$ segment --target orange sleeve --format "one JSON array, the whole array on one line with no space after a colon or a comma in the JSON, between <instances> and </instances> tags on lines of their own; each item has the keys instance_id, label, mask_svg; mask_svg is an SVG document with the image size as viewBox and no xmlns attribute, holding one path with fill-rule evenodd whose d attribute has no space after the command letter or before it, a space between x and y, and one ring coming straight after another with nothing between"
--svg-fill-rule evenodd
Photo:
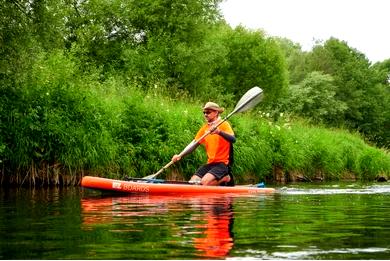
<instances>
[{"instance_id":1,"label":"orange sleeve","mask_svg":"<svg viewBox=\"0 0 390 261\"><path fill-rule=\"evenodd\" d=\"M230 122L225 121L225 122L221 124L218 128L219 129L230 135L234 135L234 132L230 124L228 123Z\"/></svg>"}]
</instances>

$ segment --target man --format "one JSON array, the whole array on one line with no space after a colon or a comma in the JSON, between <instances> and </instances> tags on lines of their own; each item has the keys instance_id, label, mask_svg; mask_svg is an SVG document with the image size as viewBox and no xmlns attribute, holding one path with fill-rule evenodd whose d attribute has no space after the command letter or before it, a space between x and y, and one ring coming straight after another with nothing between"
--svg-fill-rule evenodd
<instances>
[{"instance_id":1,"label":"man","mask_svg":"<svg viewBox=\"0 0 390 261\"><path fill-rule=\"evenodd\" d=\"M222 120L220 114L225 110L219 106L219 105L213 102L207 102L203 108L203 113L207 123L202 126L196 135L193 142L197 140L208 131L212 132L189 150L184 156L195 150L199 144L203 144L205 147L208 159L206 164L201 166L195 173L189 181L193 183L199 183L203 185L231 185L233 182L233 178L230 173L230 166L233 161L233 147L232 145L236 139L230 124L226 121L224 122L216 128L214 127ZM176 162L182 158L178 155L174 155L171 161Z\"/></svg>"}]
</instances>

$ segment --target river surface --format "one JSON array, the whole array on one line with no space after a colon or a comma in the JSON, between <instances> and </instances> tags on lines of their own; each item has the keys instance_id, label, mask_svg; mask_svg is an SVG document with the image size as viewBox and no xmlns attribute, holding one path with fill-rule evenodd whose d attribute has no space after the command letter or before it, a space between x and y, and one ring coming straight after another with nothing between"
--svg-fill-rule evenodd
<instances>
[{"instance_id":1,"label":"river surface","mask_svg":"<svg viewBox=\"0 0 390 261\"><path fill-rule=\"evenodd\" d=\"M390 259L390 183L364 184L353 183L347 184L329 184L291 185L277 188L276 194L244 197L220 196L177 197L169 196L103 196L98 192L79 188L53 189L0 189L0 259L280 259Z\"/></svg>"}]
</instances>

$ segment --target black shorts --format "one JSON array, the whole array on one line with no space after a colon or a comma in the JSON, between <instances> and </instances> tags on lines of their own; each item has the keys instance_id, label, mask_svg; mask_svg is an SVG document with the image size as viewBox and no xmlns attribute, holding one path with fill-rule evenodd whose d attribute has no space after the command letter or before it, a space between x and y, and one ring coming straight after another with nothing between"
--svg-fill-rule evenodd
<instances>
[{"instance_id":1,"label":"black shorts","mask_svg":"<svg viewBox=\"0 0 390 261\"><path fill-rule=\"evenodd\" d=\"M195 171L195 175L201 178L207 173L209 173L213 175L216 179L218 181L222 179L225 176L229 174L229 168L226 164L222 163L211 163L203 165Z\"/></svg>"}]
</instances>

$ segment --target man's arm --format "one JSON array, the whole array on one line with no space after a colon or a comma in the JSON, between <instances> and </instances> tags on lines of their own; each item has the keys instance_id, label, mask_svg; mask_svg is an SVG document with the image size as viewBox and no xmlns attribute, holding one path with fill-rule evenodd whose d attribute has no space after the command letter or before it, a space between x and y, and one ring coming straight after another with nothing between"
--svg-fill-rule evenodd
<instances>
[{"instance_id":1,"label":"man's arm","mask_svg":"<svg viewBox=\"0 0 390 261\"><path fill-rule=\"evenodd\" d=\"M237 140L236 139L234 135L231 135L223 131L219 130L217 130L216 133L217 134L224 138L226 140L231 143L233 143Z\"/></svg>"},{"instance_id":2,"label":"man's arm","mask_svg":"<svg viewBox=\"0 0 390 261\"><path fill-rule=\"evenodd\" d=\"M172 158L172 161L175 162L179 161L181 158L193 152L200 144L194 140L178 155L174 155Z\"/></svg>"}]
</instances>

